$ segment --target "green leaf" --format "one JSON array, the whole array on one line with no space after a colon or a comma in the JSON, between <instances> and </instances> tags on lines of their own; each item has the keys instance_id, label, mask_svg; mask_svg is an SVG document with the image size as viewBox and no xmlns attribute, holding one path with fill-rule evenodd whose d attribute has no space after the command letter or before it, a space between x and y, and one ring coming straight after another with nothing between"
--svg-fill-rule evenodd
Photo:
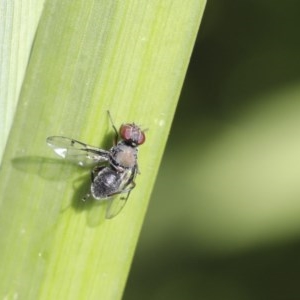
<instances>
[{"instance_id":1,"label":"green leaf","mask_svg":"<svg viewBox=\"0 0 300 300\"><path fill-rule=\"evenodd\" d=\"M38 21L40 17L44 0L25 0L21 1L1 1L0 6L0 64L1 68L0 75L0 118L1 122L0 131L0 164L1 162L3 153L12 123L18 99L32 44Z\"/></svg>"},{"instance_id":2,"label":"green leaf","mask_svg":"<svg viewBox=\"0 0 300 300\"><path fill-rule=\"evenodd\" d=\"M121 297L151 192L163 152L192 49L203 11L205 2L196 0L183 1L175 0L131 1L48 0L45 5L38 29L15 118L4 156L0 177L1 206L0 210L1 252L1 266L0 289L1 296L11 298L17 296L21 299L117 299ZM132 192L126 206L116 218L107 221L104 217L106 203L92 201L81 202L90 184L89 170L83 170L54 156L45 141L47 136L60 135L70 137L105 149L111 146L113 131L106 112L109 108L117 127L123 122L134 122L148 129L146 143L140 147L139 166L141 173L136 179L137 186Z\"/></svg>"}]
</instances>

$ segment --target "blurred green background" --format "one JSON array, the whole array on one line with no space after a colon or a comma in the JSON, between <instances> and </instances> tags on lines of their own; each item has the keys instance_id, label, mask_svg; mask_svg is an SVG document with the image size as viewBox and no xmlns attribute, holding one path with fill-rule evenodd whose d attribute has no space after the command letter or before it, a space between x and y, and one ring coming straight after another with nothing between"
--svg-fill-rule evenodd
<instances>
[{"instance_id":1,"label":"blurred green background","mask_svg":"<svg viewBox=\"0 0 300 300\"><path fill-rule=\"evenodd\" d=\"M300 1L285 1L231 0L223 1L209 0L207 5L168 143L152 197L124 296L124 300L199 299L216 300L300 299L300 41ZM137 180L143 180L143 169L142 174Z\"/></svg>"}]
</instances>

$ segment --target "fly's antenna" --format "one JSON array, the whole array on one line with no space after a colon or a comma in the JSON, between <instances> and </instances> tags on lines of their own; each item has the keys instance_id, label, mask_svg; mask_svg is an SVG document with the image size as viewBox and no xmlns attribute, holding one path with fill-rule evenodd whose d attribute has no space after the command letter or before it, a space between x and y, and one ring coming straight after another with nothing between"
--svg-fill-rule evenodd
<instances>
[{"instance_id":1,"label":"fly's antenna","mask_svg":"<svg viewBox=\"0 0 300 300\"><path fill-rule=\"evenodd\" d=\"M107 113L112 126L115 132L115 144L117 143L119 136L118 130L117 129L115 125L114 124L111 114L109 110L107 110Z\"/></svg>"}]
</instances>

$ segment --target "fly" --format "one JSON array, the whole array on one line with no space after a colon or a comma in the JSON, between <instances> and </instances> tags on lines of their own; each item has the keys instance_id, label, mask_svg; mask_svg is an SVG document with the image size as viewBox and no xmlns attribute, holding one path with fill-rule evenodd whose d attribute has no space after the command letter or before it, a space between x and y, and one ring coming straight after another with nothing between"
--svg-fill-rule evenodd
<instances>
[{"instance_id":1,"label":"fly","mask_svg":"<svg viewBox=\"0 0 300 300\"><path fill-rule=\"evenodd\" d=\"M91 164L97 165L92 169L91 176L91 184L90 191L85 198L92 196L95 200L102 201L109 200L106 213L106 218L112 218L119 213L126 203L131 191L135 186L135 177L139 172L137 160L138 149L137 147L145 142L145 133L141 128L134 123L127 123L121 125L118 132L108 110L108 115L115 133L115 137L114 146L108 150L104 150L81 142L73 139L61 136L52 136L47 138L47 144L53 149L56 154L65 159L74 161L81 166L86 166Z\"/></svg>"}]
</instances>

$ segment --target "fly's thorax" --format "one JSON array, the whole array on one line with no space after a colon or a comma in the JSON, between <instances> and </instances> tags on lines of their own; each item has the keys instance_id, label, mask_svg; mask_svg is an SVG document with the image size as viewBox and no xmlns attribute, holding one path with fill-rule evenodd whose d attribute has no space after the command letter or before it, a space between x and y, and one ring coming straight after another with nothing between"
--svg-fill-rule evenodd
<instances>
[{"instance_id":1,"label":"fly's thorax","mask_svg":"<svg viewBox=\"0 0 300 300\"><path fill-rule=\"evenodd\" d=\"M132 168L136 167L137 161L137 155L138 149L129 145L128 145L123 142L121 142L111 149L111 162L117 169L120 168L126 168L124 169Z\"/></svg>"}]
</instances>

